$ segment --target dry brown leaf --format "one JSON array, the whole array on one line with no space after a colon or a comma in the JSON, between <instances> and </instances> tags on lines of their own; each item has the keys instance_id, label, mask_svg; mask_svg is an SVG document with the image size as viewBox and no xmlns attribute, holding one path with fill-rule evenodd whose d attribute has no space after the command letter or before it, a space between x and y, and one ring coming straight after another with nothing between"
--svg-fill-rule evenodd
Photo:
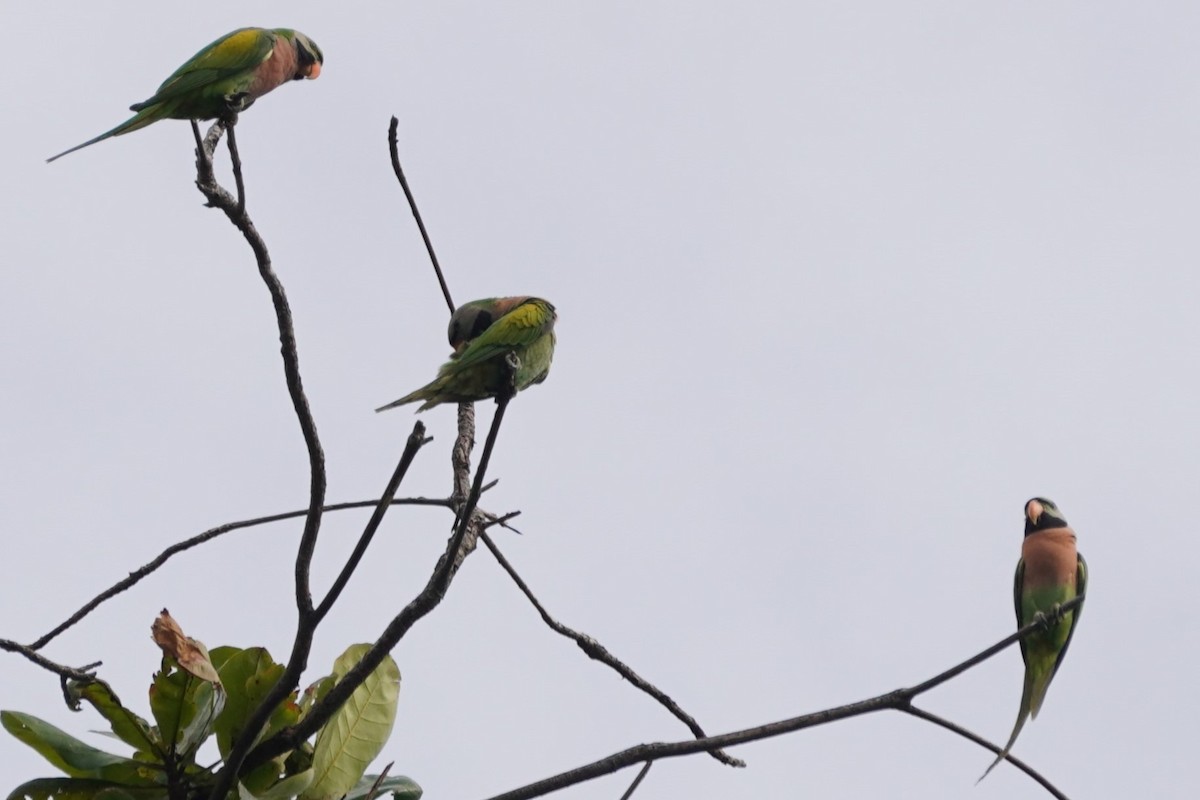
<instances>
[{"instance_id":1,"label":"dry brown leaf","mask_svg":"<svg viewBox=\"0 0 1200 800\"><path fill-rule=\"evenodd\" d=\"M179 625L164 608L152 624L152 638L165 654L174 659L185 671L198 678L216 684L220 684L219 676L209 657L208 651L201 642L185 635Z\"/></svg>"}]
</instances>

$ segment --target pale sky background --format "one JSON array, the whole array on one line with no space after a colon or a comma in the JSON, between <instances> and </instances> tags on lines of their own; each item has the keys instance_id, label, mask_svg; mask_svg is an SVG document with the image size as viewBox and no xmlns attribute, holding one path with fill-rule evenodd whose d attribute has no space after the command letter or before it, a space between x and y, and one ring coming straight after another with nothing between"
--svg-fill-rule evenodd
<instances>
[{"instance_id":1,"label":"pale sky background","mask_svg":"<svg viewBox=\"0 0 1200 800\"><path fill-rule=\"evenodd\" d=\"M457 300L532 292L557 304L559 345L550 379L516 399L503 426L485 507L520 511L523 536L499 535L499 544L555 616L596 637L717 733L793 716L919 682L1008 634L1025 499L1052 497L1076 529L1093 578L1085 615L1045 706L1014 749L1073 798L1195 796L1199 430L1197 418L1200 6L1192 2L827 3L530 2L171 4L4 4L9 76L2 84L3 241L0 529L6 538L0 636L28 642L169 544L224 522L304 507L309 483L301 436L286 394L270 302L244 240L196 191L187 123L165 122L45 165L42 159L111 127L200 46L241 25L298 27L325 50L325 73L263 98L238 127L250 208L293 302L303 375L328 460L330 502L374 498L383 488L415 419L407 408L377 416L372 409L426 382L446 355L446 311L386 155L387 119L400 116L403 160ZM379 762L422 783L430 800L484 798L642 742L687 738L687 730L653 702L549 630L485 551L470 558L443 604L394 651L404 676L396 729ZM922 721L887 712L735 749L750 767L735 771L701 755L658 763L635 798L1041 798L1049 795L1009 765L974 787L990 753ZM139 712L158 660L148 627L162 606L207 645L263 645L284 659L293 635L292 563L301 521L238 532L178 558L47 648L46 656L74 664L103 659L102 676ZM448 535L448 513L395 509L316 643L306 680L319 678L348 644L371 639L424 582ZM1020 699L1021 660L1015 647L918 702L999 743L1007 737ZM56 678L7 653L0 656L0 707L33 712L103 747L98 715L65 711ZM433 437L400 493L445 496L455 412L441 407L423 415ZM318 593L335 574L367 514L327 515L314 572ZM54 772L33 750L0 734L0 789ZM635 776L631 770L553 796L614 800Z\"/></svg>"}]
</instances>

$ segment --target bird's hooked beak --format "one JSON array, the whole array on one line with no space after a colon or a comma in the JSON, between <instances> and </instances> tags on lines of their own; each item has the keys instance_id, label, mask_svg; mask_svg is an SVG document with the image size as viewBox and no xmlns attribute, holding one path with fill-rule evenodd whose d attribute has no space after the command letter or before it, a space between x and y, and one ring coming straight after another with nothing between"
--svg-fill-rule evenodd
<instances>
[{"instance_id":1,"label":"bird's hooked beak","mask_svg":"<svg viewBox=\"0 0 1200 800\"><path fill-rule=\"evenodd\" d=\"M321 73L323 62L323 54L318 46L302 34L296 31L295 44L300 69L293 79L316 79Z\"/></svg>"},{"instance_id":2,"label":"bird's hooked beak","mask_svg":"<svg viewBox=\"0 0 1200 800\"><path fill-rule=\"evenodd\" d=\"M1035 526L1045 510L1041 502L1037 499L1031 499L1026 505L1025 513L1030 525Z\"/></svg>"}]
</instances>

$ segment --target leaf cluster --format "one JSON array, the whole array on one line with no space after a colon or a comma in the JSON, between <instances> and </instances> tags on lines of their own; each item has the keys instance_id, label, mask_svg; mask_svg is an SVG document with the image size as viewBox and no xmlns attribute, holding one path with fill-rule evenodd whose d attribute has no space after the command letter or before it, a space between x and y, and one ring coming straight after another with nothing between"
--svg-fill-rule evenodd
<instances>
[{"instance_id":1,"label":"leaf cluster","mask_svg":"<svg viewBox=\"0 0 1200 800\"><path fill-rule=\"evenodd\" d=\"M6 800L188 800L209 795L217 771L254 712L285 673L264 648L217 647L210 654L197 641L181 636L168 647L158 639L165 652L148 690L152 723L125 706L108 684L100 680L67 682L68 690L76 703L90 705L109 726L103 733L133 748L130 756L103 751L30 714L10 710L0 711L0 722L7 731L39 753L65 775L28 781L9 793ZM391 732L395 718L401 677L395 661L387 656L310 742L305 742L243 774L237 786L237 800L365 800L388 792L396 800L419 800L423 790L411 778L365 775L366 767L378 756ZM370 645L360 644L349 647L334 663L332 671L300 693L294 691L274 707L259 740L295 725L361 658ZM206 767L196 760L205 743L214 744L221 760Z\"/></svg>"}]
</instances>

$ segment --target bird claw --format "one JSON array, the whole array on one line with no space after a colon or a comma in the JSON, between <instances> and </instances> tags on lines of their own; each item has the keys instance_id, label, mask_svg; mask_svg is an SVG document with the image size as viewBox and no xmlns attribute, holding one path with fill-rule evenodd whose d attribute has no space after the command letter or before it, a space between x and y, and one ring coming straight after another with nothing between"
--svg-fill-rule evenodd
<instances>
[{"instance_id":1,"label":"bird claw","mask_svg":"<svg viewBox=\"0 0 1200 800\"><path fill-rule=\"evenodd\" d=\"M224 96L224 100L231 119L229 124L236 124L237 114L249 108L253 102L248 92L241 92Z\"/></svg>"},{"instance_id":2,"label":"bird claw","mask_svg":"<svg viewBox=\"0 0 1200 800\"><path fill-rule=\"evenodd\" d=\"M1038 611L1033 615L1032 622L1036 623L1044 630L1048 630L1060 622L1063 617L1062 607L1060 603L1054 603L1046 612Z\"/></svg>"}]
</instances>

